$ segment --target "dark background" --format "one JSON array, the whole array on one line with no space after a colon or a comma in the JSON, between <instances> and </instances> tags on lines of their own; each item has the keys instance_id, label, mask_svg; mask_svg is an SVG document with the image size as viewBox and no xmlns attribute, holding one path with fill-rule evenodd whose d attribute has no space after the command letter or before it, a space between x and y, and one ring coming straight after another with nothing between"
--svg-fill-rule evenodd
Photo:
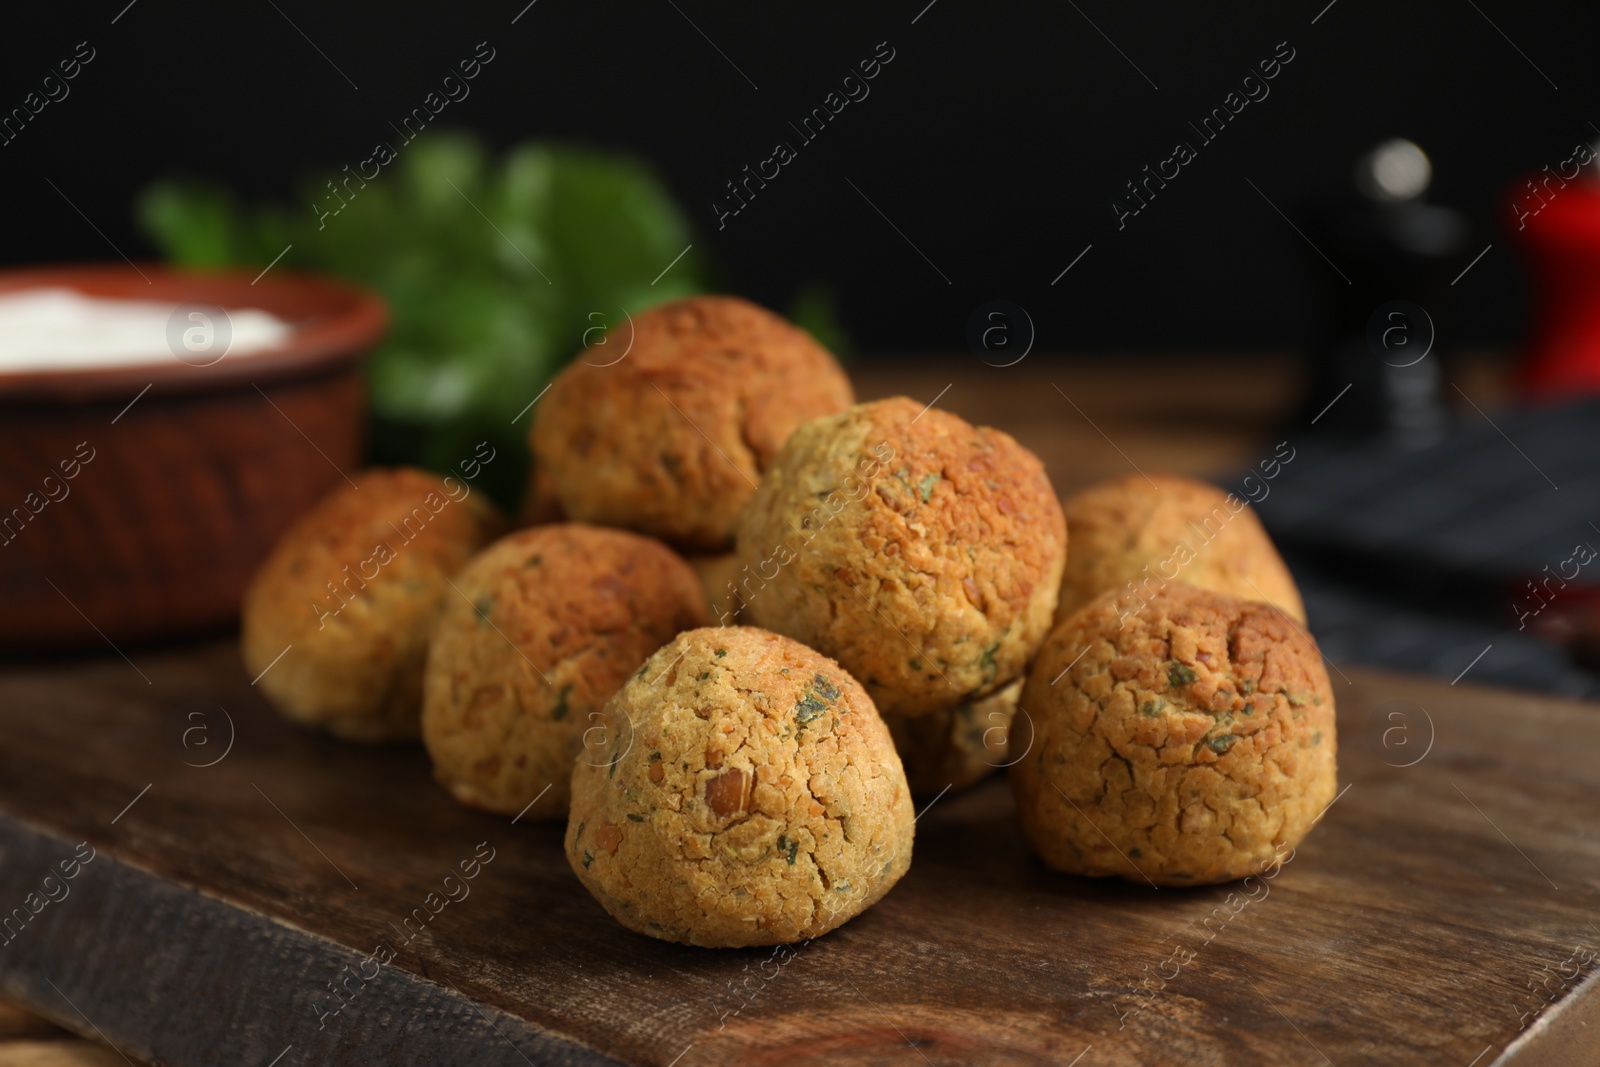
<instances>
[{"instance_id":1,"label":"dark background","mask_svg":"<svg viewBox=\"0 0 1600 1067\"><path fill-rule=\"evenodd\" d=\"M664 0L625 4L538 0L512 24L526 1L315 5L297 0L248 0L236 5L149 0L32 8L0 38L0 109L9 110L84 39L98 56L0 155L6 262L93 260L153 253L130 221L130 197L150 179L176 171L225 181L247 198L290 201L295 179L353 165L483 40L498 54L438 125L474 128L502 147L524 138L560 138L631 150L654 162L700 230L695 243L720 265L728 288L780 308L809 280L832 284L848 327L864 350L961 349L972 309L995 297L1029 309L1043 349L1290 346L1308 340L1321 286L1338 280L1248 182L1290 215L1347 184L1352 159L1375 140L1399 134L1420 142L1435 162L1434 200L1465 210L1493 248L1457 288L1446 343L1514 343L1529 312L1521 262L1500 208L1511 183L1589 139L1599 12L1594 5L1514 5L1501 0L1395 3L1355 0L1236 4L1225 12L1181 4L982 5L959 0L899 0L892 4L736 5ZM1145 164L1154 165L1211 108L1283 40L1297 55L1252 105L1120 233L1109 202ZM789 128L884 40L897 56L813 144L800 146ZM795 143L800 156L720 233L710 203L743 166L766 157L779 138ZM1050 283L1088 244L1094 247L1056 286Z\"/></svg>"}]
</instances>

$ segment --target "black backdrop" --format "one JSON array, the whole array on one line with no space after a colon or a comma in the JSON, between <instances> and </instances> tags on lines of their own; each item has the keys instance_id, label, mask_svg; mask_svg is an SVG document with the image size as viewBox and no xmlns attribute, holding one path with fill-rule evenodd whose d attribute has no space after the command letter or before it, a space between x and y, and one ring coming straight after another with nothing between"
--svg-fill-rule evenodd
<instances>
[{"instance_id":1,"label":"black backdrop","mask_svg":"<svg viewBox=\"0 0 1600 1067\"><path fill-rule=\"evenodd\" d=\"M152 252L130 223L129 198L147 180L176 170L225 180L247 197L289 199L295 177L353 164L482 40L497 56L440 122L478 130L501 147L526 137L556 137L630 149L652 160L700 227L696 243L719 261L733 290L781 307L804 281L830 282L857 341L868 350L960 349L972 309L994 297L1028 308L1045 349L1276 346L1303 342L1329 271L1261 195L1290 214L1343 184L1355 154L1380 137L1403 134L1422 143L1436 163L1435 200L1466 210L1493 248L1458 287L1450 340L1466 344L1514 340L1528 313L1521 263L1498 208L1511 182L1595 136L1593 45L1600 15L1595 5L1515 5L1502 0L1344 0L1229 5L1072 3L1003 5L965 1L734 5L694 0L378 3L241 0L227 5L173 0L98 0L8 11L0 38L0 110L14 107L85 40L96 59L0 153L7 263L114 258L106 238L134 257ZM1119 231L1110 201L1188 131L1282 41L1295 58L1148 207ZM810 145L787 127L818 105L882 41L895 57ZM799 155L720 232L712 204L747 163L754 168L784 138ZM1055 286L1050 283L1088 245L1094 246Z\"/></svg>"}]
</instances>

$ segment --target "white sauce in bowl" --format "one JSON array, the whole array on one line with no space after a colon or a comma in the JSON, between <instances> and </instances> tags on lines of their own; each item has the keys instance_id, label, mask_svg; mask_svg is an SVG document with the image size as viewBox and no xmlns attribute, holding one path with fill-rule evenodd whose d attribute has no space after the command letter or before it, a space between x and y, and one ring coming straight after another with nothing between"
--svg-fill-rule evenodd
<instances>
[{"instance_id":1,"label":"white sauce in bowl","mask_svg":"<svg viewBox=\"0 0 1600 1067\"><path fill-rule=\"evenodd\" d=\"M69 372L182 362L194 366L208 366L227 356L235 356L277 347L291 335L294 327L270 313L255 309L234 309L224 312L216 306L93 297L65 288L39 288L0 294L0 373L50 371Z\"/></svg>"}]
</instances>

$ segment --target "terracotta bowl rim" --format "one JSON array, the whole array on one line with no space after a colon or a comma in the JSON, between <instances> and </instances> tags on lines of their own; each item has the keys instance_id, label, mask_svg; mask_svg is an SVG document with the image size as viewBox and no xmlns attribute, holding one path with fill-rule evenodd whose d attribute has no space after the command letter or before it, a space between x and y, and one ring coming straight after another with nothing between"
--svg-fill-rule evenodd
<instances>
[{"instance_id":1,"label":"terracotta bowl rim","mask_svg":"<svg viewBox=\"0 0 1600 1067\"><path fill-rule=\"evenodd\" d=\"M284 345L198 367L174 360L102 369L61 371L0 371L0 403L24 400L80 403L128 397L151 384L163 392L217 392L247 387L252 383L304 377L335 371L360 359L384 337L390 321L386 303L375 292L346 281L312 273L277 269L263 278L258 271L227 269L183 269L164 264L139 262L136 270L125 263L62 264L0 269L0 294L33 288L68 288L91 295L175 302L204 301L225 308L258 308L293 321L297 328ZM286 312L288 307L302 307L308 302L326 309L310 317Z\"/></svg>"}]
</instances>

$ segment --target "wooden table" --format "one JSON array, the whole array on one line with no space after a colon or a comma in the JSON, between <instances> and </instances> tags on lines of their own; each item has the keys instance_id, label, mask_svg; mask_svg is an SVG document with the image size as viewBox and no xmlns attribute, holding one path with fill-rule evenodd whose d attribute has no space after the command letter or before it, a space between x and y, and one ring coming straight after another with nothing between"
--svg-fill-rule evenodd
<instances>
[{"instance_id":1,"label":"wooden table","mask_svg":"<svg viewBox=\"0 0 1600 1067\"><path fill-rule=\"evenodd\" d=\"M96 850L60 899L0 940L0 993L119 1053L82 1046L76 1063L143 1061L178 1064L526 1063L696 1065L733 1063L902 1064L1422 1063L1472 1065L1593 1061L1600 1024L1600 831L1600 709L1588 705L1366 671L1337 668L1343 793L1262 898L1242 905L1235 885L1183 891L1075 879L1045 870L1024 848L1002 779L939 801L920 819L913 871L877 908L796 952L695 950L638 937L617 926L581 889L562 858L559 829L464 811L432 783L421 751L348 746L292 729L263 704L225 641L0 669L0 909L19 908L81 841ZM1131 392L1160 399L1154 423L1130 405L1127 369L992 379L936 367L859 375L865 396L899 390L927 400L956 378L940 405L1006 427L1043 454L1062 490L1137 464L1200 472L1246 462L1292 384L1283 373L1235 383L1197 405L1194 382ZM463 901L438 905L443 875L492 849ZM1185 423L1176 412L1208 405L1220 414ZM380 943L397 950L386 965L370 956Z\"/></svg>"}]
</instances>

